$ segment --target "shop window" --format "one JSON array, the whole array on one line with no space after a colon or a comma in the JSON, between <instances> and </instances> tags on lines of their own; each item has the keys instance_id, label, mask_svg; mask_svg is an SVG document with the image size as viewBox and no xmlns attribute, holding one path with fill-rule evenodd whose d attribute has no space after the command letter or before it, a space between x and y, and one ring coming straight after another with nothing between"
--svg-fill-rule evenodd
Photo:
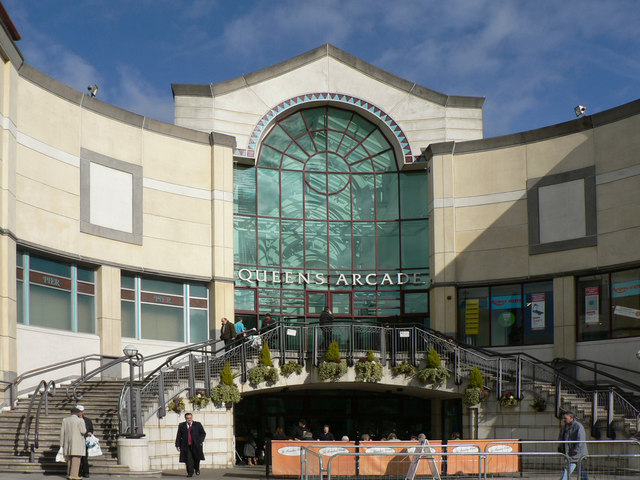
<instances>
[{"instance_id":1,"label":"shop window","mask_svg":"<svg viewBox=\"0 0 640 480\"><path fill-rule=\"evenodd\" d=\"M608 338L610 334L609 307L609 275L595 275L578 278L577 287L578 302L577 309L578 314L577 325L577 330L578 340L596 340Z\"/></svg>"},{"instance_id":2,"label":"shop window","mask_svg":"<svg viewBox=\"0 0 640 480\"><path fill-rule=\"evenodd\" d=\"M640 335L640 269L635 269L611 274L612 332L612 337L621 337L636 336Z\"/></svg>"}]
</instances>

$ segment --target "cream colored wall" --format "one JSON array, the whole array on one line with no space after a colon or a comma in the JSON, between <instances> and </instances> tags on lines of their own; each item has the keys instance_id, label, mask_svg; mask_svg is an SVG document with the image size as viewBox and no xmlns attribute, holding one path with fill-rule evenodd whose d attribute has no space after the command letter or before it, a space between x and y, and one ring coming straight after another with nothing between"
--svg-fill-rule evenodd
<instances>
[{"instance_id":1,"label":"cream colored wall","mask_svg":"<svg viewBox=\"0 0 640 480\"><path fill-rule=\"evenodd\" d=\"M298 95L317 92L339 93L356 97L372 103L391 116L401 127L409 140L413 154L420 155L422 147L432 143L454 140L460 141L483 138L482 109L446 107L416 96L373 78L330 56L326 56L305 64L293 70L271 77L251 86L245 86L224 94L216 94L215 98L175 96L175 121L177 125L204 131L214 130L236 136L239 148L247 148L251 133L263 115L283 101Z\"/></svg>"}]
</instances>

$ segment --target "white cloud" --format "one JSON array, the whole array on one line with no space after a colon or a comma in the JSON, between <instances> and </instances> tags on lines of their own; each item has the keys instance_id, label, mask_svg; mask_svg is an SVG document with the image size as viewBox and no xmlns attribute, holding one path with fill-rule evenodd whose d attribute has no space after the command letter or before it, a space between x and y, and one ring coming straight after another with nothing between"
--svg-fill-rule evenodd
<instances>
[{"instance_id":1,"label":"white cloud","mask_svg":"<svg viewBox=\"0 0 640 480\"><path fill-rule=\"evenodd\" d=\"M173 100L171 96L160 92L135 69L129 66L122 65L117 68L118 77L116 89L117 93L113 99L113 103L133 112L169 123L173 123Z\"/></svg>"}]
</instances>

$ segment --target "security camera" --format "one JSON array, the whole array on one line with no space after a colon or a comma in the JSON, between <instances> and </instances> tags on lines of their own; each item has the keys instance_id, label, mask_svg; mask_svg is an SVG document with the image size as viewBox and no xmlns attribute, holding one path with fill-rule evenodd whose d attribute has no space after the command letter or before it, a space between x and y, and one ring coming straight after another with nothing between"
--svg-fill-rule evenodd
<instances>
[{"instance_id":1,"label":"security camera","mask_svg":"<svg viewBox=\"0 0 640 480\"><path fill-rule=\"evenodd\" d=\"M97 95L98 89L99 89L97 85L93 84L91 86L90 84L87 88L91 97L95 97Z\"/></svg>"},{"instance_id":2,"label":"security camera","mask_svg":"<svg viewBox=\"0 0 640 480\"><path fill-rule=\"evenodd\" d=\"M587 110L587 107L583 105L579 105L575 107L574 110L576 117L579 117L585 115Z\"/></svg>"}]
</instances>

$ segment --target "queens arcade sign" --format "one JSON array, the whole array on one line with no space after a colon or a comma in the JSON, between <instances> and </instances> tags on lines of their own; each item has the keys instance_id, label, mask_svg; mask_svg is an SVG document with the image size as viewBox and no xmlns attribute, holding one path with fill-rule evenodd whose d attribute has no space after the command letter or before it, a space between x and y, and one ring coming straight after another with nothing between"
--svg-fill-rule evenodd
<instances>
[{"instance_id":1,"label":"queens arcade sign","mask_svg":"<svg viewBox=\"0 0 640 480\"><path fill-rule=\"evenodd\" d=\"M282 284L329 285L330 281L336 286L355 286L396 285L415 284L420 285L426 283L421 280L421 273L414 273L408 274L400 272L399 273L339 274L329 276L324 273L308 273L283 271L252 270L244 268L237 271L239 279L251 283L262 282L278 284Z\"/></svg>"}]
</instances>

